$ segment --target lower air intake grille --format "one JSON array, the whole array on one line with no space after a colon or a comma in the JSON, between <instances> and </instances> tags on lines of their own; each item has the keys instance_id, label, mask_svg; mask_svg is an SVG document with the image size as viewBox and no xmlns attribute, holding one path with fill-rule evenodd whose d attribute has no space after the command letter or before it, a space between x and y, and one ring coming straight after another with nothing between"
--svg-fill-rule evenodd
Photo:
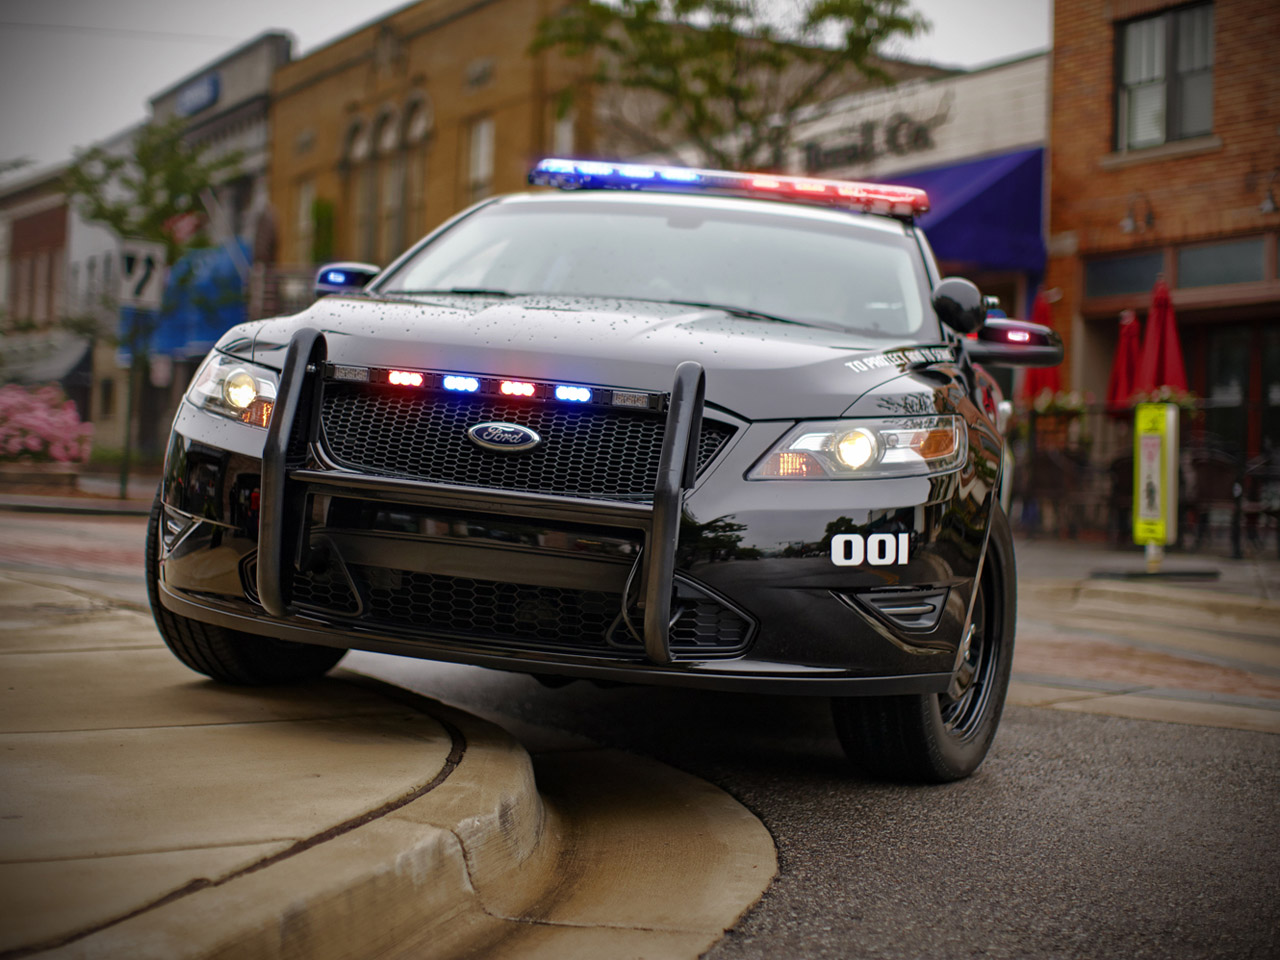
<instances>
[{"instance_id":1,"label":"lower air intake grille","mask_svg":"<svg viewBox=\"0 0 1280 960\"><path fill-rule=\"evenodd\" d=\"M347 568L364 602L356 599L341 572L301 573L294 576L294 598L299 605L336 614L340 618L401 631L443 633L484 644L636 657L643 656L643 644L632 636L618 618L620 596L607 592L515 584L352 564ZM670 637L672 651L700 656L739 653L750 638L752 624L738 613L683 582L679 585ZM633 614L633 625L642 632L642 620Z\"/></svg>"},{"instance_id":2,"label":"lower air intake grille","mask_svg":"<svg viewBox=\"0 0 1280 960\"><path fill-rule=\"evenodd\" d=\"M323 437L329 453L341 465L369 473L472 486L590 497L648 498L654 489L665 425L664 415L639 411L401 391L370 386L327 383L323 404ZM481 450L466 436L468 427L490 420L523 425L536 431L544 441L537 449L518 454ZM698 444L698 469L703 469L732 435L735 428L718 421L704 420Z\"/></svg>"}]
</instances>

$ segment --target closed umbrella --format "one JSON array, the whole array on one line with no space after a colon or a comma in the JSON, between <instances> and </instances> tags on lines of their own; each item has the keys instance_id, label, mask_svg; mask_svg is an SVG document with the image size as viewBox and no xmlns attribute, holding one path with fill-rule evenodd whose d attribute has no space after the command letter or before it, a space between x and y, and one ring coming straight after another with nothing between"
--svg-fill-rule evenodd
<instances>
[{"instance_id":1,"label":"closed umbrella","mask_svg":"<svg viewBox=\"0 0 1280 960\"><path fill-rule=\"evenodd\" d=\"M1106 405L1109 410L1123 410L1127 407L1133 394L1141 354L1141 334L1135 311L1126 309L1120 316L1119 337L1117 349L1110 375L1106 398Z\"/></svg>"},{"instance_id":2,"label":"closed umbrella","mask_svg":"<svg viewBox=\"0 0 1280 960\"><path fill-rule=\"evenodd\" d=\"M1046 389L1055 394L1061 390L1061 380L1058 366L1029 368L1023 380L1022 398L1030 403ZM1032 305L1031 322L1049 327L1053 326L1051 309L1042 291L1038 291Z\"/></svg>"},{"instance_id":3,"label":"closed umbrella","mask_svg":"<svg viewBox=\"0 0 1280 960\"><path fill-rule=\"evenodd\" d=\"M1151 394L1165 385L1185 393L1187 384L1184 362L1169 292L1163 278L1158 278L1154 287L1134 388L1136 393Z\"/></svg>"}]
</instances>

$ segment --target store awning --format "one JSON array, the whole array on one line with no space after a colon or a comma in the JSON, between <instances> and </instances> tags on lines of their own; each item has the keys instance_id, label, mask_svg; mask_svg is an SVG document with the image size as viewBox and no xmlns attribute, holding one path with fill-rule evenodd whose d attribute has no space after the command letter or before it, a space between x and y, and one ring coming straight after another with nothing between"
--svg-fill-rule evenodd
<instances>
[{"instance_id":1,"label":"store awning","mask_svg":"<svg viewBox=\"0 0 1280 960\"><path fill-rule=\"evenodd\" d=\"M967 269L1043 273L1046 257L1042 233L1042 208L1043 148L1035 148L891 177L894 183L926 189L931 203L931 211L919 219L939 260L964 264Z\"/></svg>"}]
</instances>

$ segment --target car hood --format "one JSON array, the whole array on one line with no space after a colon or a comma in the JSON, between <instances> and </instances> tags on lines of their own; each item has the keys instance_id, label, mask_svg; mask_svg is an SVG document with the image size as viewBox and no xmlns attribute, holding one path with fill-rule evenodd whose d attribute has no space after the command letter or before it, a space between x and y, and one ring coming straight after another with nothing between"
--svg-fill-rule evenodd
<instances>
[{"instance_id":1,"label":"car hood","mask_svg":"<svg viewBox=\"0 0 1280 960\"><path fill-rule=\"evenodd\" d=\"M803 325L738 317L719 310L637 300L532 296L509 298L449 295L400 299L330 296L300 314L238 327L225 336L218 347L279 370L292 333L309 326L325 333L330 361L351 365L423 369L660 391L670 390L676 365L685 360L699 361L706 369L708 402L750 420L837 417L865 392L904 372L913 363L951 358L949 346L870 338Z\"/></svg>"}]
</instances>

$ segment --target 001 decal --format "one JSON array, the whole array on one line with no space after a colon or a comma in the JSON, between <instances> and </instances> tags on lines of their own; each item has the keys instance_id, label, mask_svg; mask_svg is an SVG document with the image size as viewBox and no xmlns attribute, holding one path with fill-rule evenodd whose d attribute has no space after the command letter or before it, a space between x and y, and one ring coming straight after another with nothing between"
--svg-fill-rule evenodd
<instances>
[{"instance_id":1,"label":"001 decal","mask_svg":"<svg viewBox=\"0 0 1280 960\"><path fill-rule=\"evenodd\" d=\"M872 566L885 566L909 563L910 533L874 534L867 537L857 534L841 534L831 537L831 561L840 566L858 566L866 563Z\"/></svg>"}]
</instances>

